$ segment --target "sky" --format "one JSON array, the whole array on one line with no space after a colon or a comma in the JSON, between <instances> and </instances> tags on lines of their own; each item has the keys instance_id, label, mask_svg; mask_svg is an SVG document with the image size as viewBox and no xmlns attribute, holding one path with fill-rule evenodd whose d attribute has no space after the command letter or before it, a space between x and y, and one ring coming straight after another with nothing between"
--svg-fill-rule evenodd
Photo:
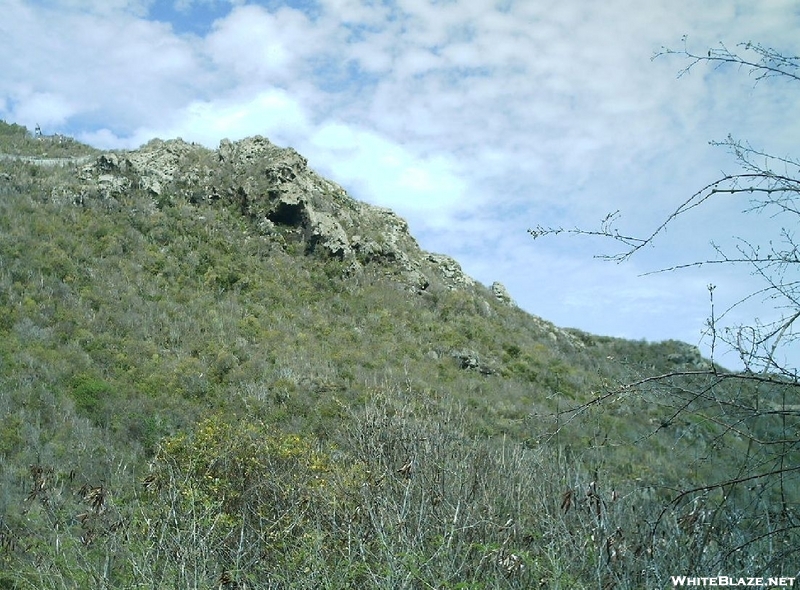
<instances>
[{"instance_id":1,"label":"sky","mask_svg":"<svg viewBox=\"0 0 800 590\"><path fill-rule=\"evenodd\" d=\"M391 208L409 221L411 231L424 249L454 256L469 275L487 285L500 280L521 308L557 324L599 334L652 341L682 339L710 354L711 338L702 336L711 311L708 284L714 284L715 316L762 286L748 269L708 265L678 272L646 273L714 256L713 243L735 250L735 237L764 242L779 235L783 220L748 212L746 197L720 196L677 220L649 247L620 265L596 257L620 251L615 243L561 234L533 240L526 230L539 226L597 229L608 212L619 211L618 228L629 235L647 235L696 190L724 174L738 171L734 157L708 142L732 136L778 156L798 156L800 129L796 84L782 78L757 82L746 70L699 65L680 77L688 61L678 56L652 57L665 47L698 52L751 41L797 56L800 8L795 0L647 0L265 0L0 0L0 118L51 134L63 133L100 148L136 148L154 137L178 137L216 148L221 140L261 135L306 155L312 168L342 185L353 198ZM719 326L775 319L771 303L756 297L722 317ZM714 356L723 365L736 366L736 357L720 345Z\"/></svg>"}]
</instances>

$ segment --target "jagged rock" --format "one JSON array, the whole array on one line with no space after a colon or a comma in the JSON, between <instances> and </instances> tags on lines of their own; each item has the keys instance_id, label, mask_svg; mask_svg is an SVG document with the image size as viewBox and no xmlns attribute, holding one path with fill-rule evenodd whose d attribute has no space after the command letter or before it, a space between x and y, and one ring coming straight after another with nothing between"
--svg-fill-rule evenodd
<instances>
[{"instance_id":1,"label":"jagged rock","mask_svg":"<svg viewBox=\"0 0 800 590\"><path fill-rule=\"evenodd\" d=\"M667 361L672 364L680 366L689 370L704 370L710 368L710 363L703 358L700 351L697 347L684 343L680 342L675 344L680 348L677 352L667 355Z\"/></svg>"},{"instance_id":2,"label":"jagged rock","mask_svg":"<svg viewBox=\"0 0 800 590\"><path fill-rule=\"evenodd\" d=\"M305 241L307 252L318 252L344 259L352 257L353 252L348 235L341 223L342 218L326 193L337 192L331 183L320 178L308 168L306 159L290 148L285 149L275 146L265 138L257 136L234 143L224 139L221 143L218 152L219 161L233 172L234 177L246 176L244 182L230 193L231 199L238 204L243 214L255 219L268 235L274 235L283 231L285 237Z\"/></svg>"},{"instance_id":3,"label":"jagged rock","mask_svg":"<svg viewBox=\"0 0 800 590\"><path fill-rule=\"evenodd\" d=\"M443 279L453 288L461 288L474 286L475 282L472 278L466 275L457 261L449 256L441 254L427 254L427 260L435 265L438 269Z\"/></svg>"},{"instance_id":4,"label":"jagged rock","mask_svg":"<svg viewBox=\"0 0 800 590\"><path fill-rule=\"evenodd\" d=\"M477 351L465 349L466 350L453 350L449 355L457 360L461 369L470 370L476 370L485 375L491 375L497 372L494 366L490 363L481 361Z\"/></svg>"},{"instance_id":5,"label":"jagged rock","mask_svg":"<svg viewBox=\"0 0 800 590\"><path fill-rule=\"evenodd\" d=\"M453 289L470 289L475 283L452 257L424 252L411 235L406 221L391 210L355 201L337 184L323 178L309 168L307 160L291 148L279 148L260 135L238 141L222 140L216 152L180 139L168 140L153 139L138 150L103 153L82 170L81 178L89 189L96 188L106 196L119 193L132 187L146 191L161 202L183 197L193 204L223 200L250 219L263 235L284 244L302 243L304 252L348 260L351 274L371 270L400 282L413 291L426 291L433 285Z\"/></svg>"},{"instance_id":6,"label":"jagged rock","mask_svg":"<svg viewBox=\"0 0 800 590\"><path fill-rule=\"evenodd\" d=\"M271 233L283 231L287 240L300 239L306 242L308 252L317 252L345 259L352 259L351 267L356 270L366 267L378 267L405 283L411 290L424 291L430 286L432 276L449 288L463 288L473 286L474 282L451 257L423 252L410 233L407 222L391 210L355 201L338 185L321 177L308 167L308 161L291 148L279 148L265 138L257 136L236 142L221 141L217 156L222 165L231 169L235 178L244 179L233 198L247 215L255 219Z\"/></svg>"},{"instance_id":7,"label":"jagged rock","mask_svg":"<svg viewBox=\"0 0 800 590\"><path fill-rule=\"evenodd\" d=\"M458 360L462 369L477 369L480 364L478 354L473 350L455 350L451 352L451 357L452 357Z\"/></svg>"},{"instance_id":8,"label":"jagged rock","mask_svg":"<svg viewBox=\"0 0 800 590\"><path fill-rule=\"evenodd\" d=\"M118 176L111 174L101 174L97 179L97 185L106 198L124 193L130 186L130 182L127 178Z\"/></svg>"},{"instance_id":9,"label":"jagged rock","mask_svg":"<svg viewBox=\"0 0 800 590\"><path fill-rule=\"evenodd\" d=\"M150 177L146 177L141 179L140 183L140 187L146 190L148 190L154 195L158 196L162 194L163 189L160 181L154 178Z\"/></svg>"},{"instance_id":10,"label":"jagged rock","mask_svg":"<svg viewBox=\"0 0 800 590\"><path fill-rule=\"evenodd\" d=\"M130 187L129 177L138 177L138 188L144 189L157 196L161 195L169 185L178 180L188 185L200 183L201 179L211 175L207 167L203 170L189 162L191 155L203 150L202 146L188 143L180 139L165 141L155 138L138 150L126 152L106 152L97 157L94 162L82 168L80 178L90 184L98 184L101 188L121 186L121 182L127 183L124 190Z\"/></svg>"},{"instance_id":11,"label":"jagged rock","mask_svg":"<svg viewBox=\"0 0 800 590\"><path fill-rule=\"evenodd\" d=\"M119 168L119 160L117 155L112 152L100 155L95 162L95 166L98 171L107 172L116 172Z\"/></svg>"},{"instance_id":12,"label":"jagged rock","mask_svg":"<svg viewBox=\"0 0 800 590\"><path fill-rule=\"evenodd\" d=\"M264 176L269 183L279 186L291 182L308 172L307 159L300 155L293 148L281 148L271 143L268 139L261 136L254 136L235 142L225 139L221 141L217 151L219 162L232 167L237 174L246 173L251 175L255 172Z\"/></svg>"},{"instance_id":13,"label":"jagged rock","mask_svg":"<svg viewBox=\"0 0 800 590\"><path fill-rule=\"evenodd\" d=\"M413 290L420 291L426 291L430 285L430 282L426 276L421 272L417 270L409 270L401 274L405 277L405 281Z\"/></svg>"},{"instance_id":14,"label":"jagged rock","mask_svg":"<svg viewBox=\"0 0 800 590\"><path fill-rule=\"evenodd\" d=\"M514 306L516 305L506 288L502 283L496 281L492 283L491 288L492 291L497 300L505 305Z\"/></svg>"},{"instance_id":15,"label":"jagged rock","mask_svg":"<svg viewBox=\"0 0 800 590\"><path fill-rule=\"evenodd\" d=\"M179 177L183 180L190 180L198 175L198 170L186 162L188 155L204 148L196 144L190 144L179 138L166 141L154 139L138 150L125 153L124 160L118 167L124 171L130 170L137 174L143 179L149 179L165 185L175 180Z\"/></svg>"},{"instance_id":16,"label":"jagged rock","mask_svg":"<svg viewBox=\"0 0 800 590\"><path fill-rule=\"evenodd\" d=\"M372 262L382 257L384 253L382 246L373 240L363 238L361 235L356 234L351 237L350 244L355 251L358 258L364 262Z\"/></svg>"},{"instance_id":17,"label":"jagged rock","mask_svg":"<svg viewBox=\"0 0 800 590\"><path fill-rule=\"evenodd\" d=\"M332 215L308 208L306 212L308 216L308 239L313 248L321 247L329 254L341 258L349 257L352 253L347 236L344 230Z\"/></svg>"}]
</instances>

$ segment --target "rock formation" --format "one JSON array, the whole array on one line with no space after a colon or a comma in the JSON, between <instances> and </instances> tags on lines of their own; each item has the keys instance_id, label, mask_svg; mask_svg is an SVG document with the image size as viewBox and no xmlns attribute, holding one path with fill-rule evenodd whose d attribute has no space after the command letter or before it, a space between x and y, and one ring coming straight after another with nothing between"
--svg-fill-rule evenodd
<instances>
[{"instance_id":1,"label":"rock formation","mask_svg":"<svg viewBox=\"0 0 800 590\"><path fill-rule=\"evenodd\" d=\"M491 285L491 289L497 300L504 304L511 306L515 306L516 305L506 288L502 283L496 281Z\"/></svg>"},{"instance_id":2,"label":"rock formation","mask_svg":"<svg viewBox=\"0 0 800 590\"><path fill-rule=\"evenodd\" d=\"M672 344L678 349L675 353L670 353L667 357L668 363L675 365L681 370L706 370L711 367L710 363L702 357L700 350L696 347L683 342L673 341Z\"/></svg>"},{"instance_id":3,"label":"rock formation","mask_svg":"<svg viewBox=\"0 0 800 590\"><path fill-rule=\"evenodd\" d=\"M307 160L293 149L277 147L264 137L257 136L234 142L223 140L216 152L178 139L166 141L154 139L136 151L106 152L82 168L81 178L107 199L132 187L145 191L156 201L184 198L193 203L222 200L239 209L265 235L284 243L299 245L305 253L337 258L350 262L349 268L355 273L369 267L396 279L411 289L426 290L432 283L451 289L472 287L475 283L452 257L422 251L410 233L407 222L391 211L352 199L341 186L322 177L309 168Z\"/></svg>"}]
</instances>

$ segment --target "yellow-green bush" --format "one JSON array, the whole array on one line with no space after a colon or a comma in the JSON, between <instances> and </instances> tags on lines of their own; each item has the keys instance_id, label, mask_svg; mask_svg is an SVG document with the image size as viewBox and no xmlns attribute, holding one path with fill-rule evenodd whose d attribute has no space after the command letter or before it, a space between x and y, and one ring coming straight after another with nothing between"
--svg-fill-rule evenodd
<instances>
[{"instance_id":1,"label":"yellow-green bush","mask_svg":"<svg viewBox=\"0 0 800 590\"><path fill-rule=\"evenodd\" d=\"M184 433L165 439L154 464L166 467L182 488L182 494L197 494L219 502L223 511L233 517L240 517L243 513L255 510L258 514L303 500L308 494L325 490L329 476L334 469L329 452L313 440L296 434L281 434L261 423L244 420L235 423L219 417L211 417L202 421L188 434Z\"/></svg>"}]
</instances>

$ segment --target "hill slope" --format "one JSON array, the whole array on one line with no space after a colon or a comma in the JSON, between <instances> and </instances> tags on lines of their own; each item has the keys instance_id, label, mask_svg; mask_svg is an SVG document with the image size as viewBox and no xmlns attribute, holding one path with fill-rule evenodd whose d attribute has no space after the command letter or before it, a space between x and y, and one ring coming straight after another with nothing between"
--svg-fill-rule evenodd
<instances>
[{"instance_id":1,"label":"hill slope","mask_svg":"<svg viewBox=\"0 0 800 590\"><path fill-rule=\"evenodd\" d=\"M0 359L0 451L3 461L1 584L11 588L172 586L269 587L599 587L634 588L730 558L721 550L747 538L737 527L711 535L703 523L677 526L681 517L700 514L698 505L685 507L650 528L667 527L657 545L639 516L644 505L657 514L673 488L695 486L735 469L746 442L715 443L724 432L710 420L674 419L673 409L645 389L572 411L640 375L709 367L694 349L678 342L650 344L594 336L558 327L516 308L500 289L490 290L465 275L453 258L421 251L404 221L390 211L354 201L342 188L312 172L303 156L256 137L210 149L178 140L154 140L136 151L102 153L63 138L31 138L25 129L0 123ZM738 564L756 568L771 564L769 555L755 542ZM741 518L741 507L730 502L731 513L713 512L714 518Z\"/></svg>"}]
</instances>

